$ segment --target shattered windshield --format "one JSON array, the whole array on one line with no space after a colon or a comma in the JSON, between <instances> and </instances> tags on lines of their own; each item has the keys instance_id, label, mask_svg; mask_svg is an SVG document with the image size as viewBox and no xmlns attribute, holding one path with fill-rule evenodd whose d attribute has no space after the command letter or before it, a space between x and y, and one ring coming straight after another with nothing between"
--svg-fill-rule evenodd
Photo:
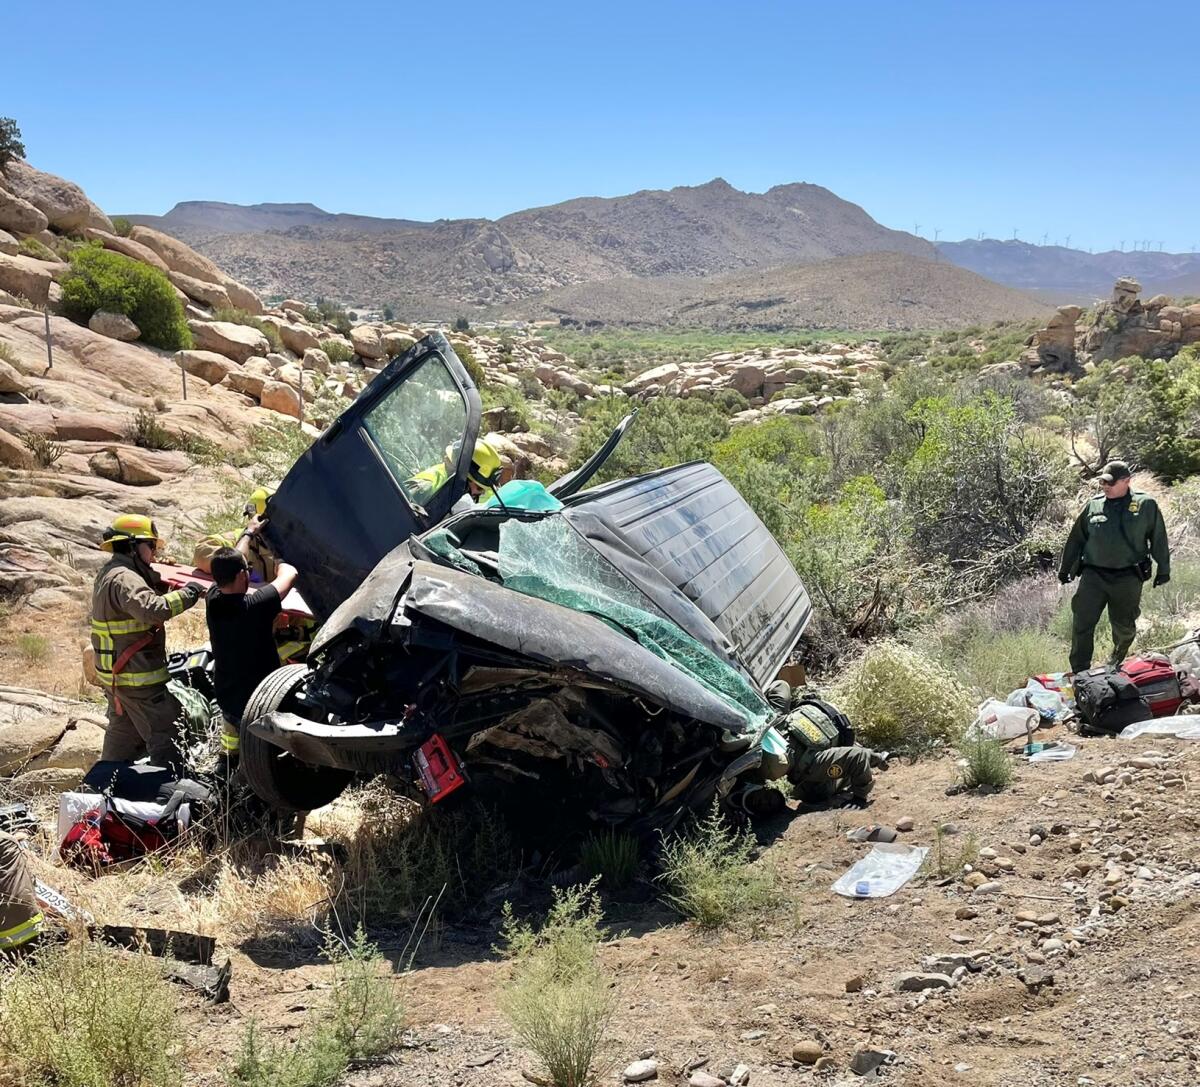
<instances>
[{"instance_id":1,"label":"shattered windshield","mask_svg":"<svg viewBox=\"0 0 1200 1087\"><path fill-rule=\"evenodd\" d=\"M436 492L451 479L468 421L468 407L442 357L435 353L429 356L410 374L364 415L363 426L381 455L391 475L413 505L425 505Z\"/></svg>"},{"instance_id":2,"label":"shattered windshield","mask_svg":"<svg viewBox=\"0 0 1200 1087\"><path fill-rule=\"evenodd\" d=\"M552 515L535 521L509 520L500 526L499 575L505 587L579 611L592 614L631 637L656 656L671 663L719 697L745 718L749 729L758 728L772 716L771 710L753 686L735 669L670 621L651 609L653 605L637 587L584 540L564 518Z\"/></svg>"}]
</instances>

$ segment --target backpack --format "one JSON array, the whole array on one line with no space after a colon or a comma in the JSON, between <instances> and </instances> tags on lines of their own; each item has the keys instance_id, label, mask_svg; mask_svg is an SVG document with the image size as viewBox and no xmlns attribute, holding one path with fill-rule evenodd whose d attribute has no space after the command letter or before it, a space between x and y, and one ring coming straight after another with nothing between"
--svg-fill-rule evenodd
<instances>
[{"instance_id":1,"label":"backpack","mask_svg":"<svg viewBox=\"0 0 1200 1087\"><path fill-rule=\"evenodd\" d=\"M89 871L135 858L160 849L179 837L211 801L211 790L198 782L186 779L161 781L156 792L147 797L146 791L160 774L170 772L153 767L144 767L149 773L125 775L122 783L140 798L111 795L102 796L100 804L84 813L68 830L59 847L60 856L68 864Z\"/></svg>"},{"instance_id":2,"label":"backpack","mask_svg":"<svg viewBox=\"0 0 1200 1087\"><path fill-rule=\"evenodd\" d=\"M1182 700L1182 694L1180 678L1169 658L1161 654L1146 654L1129 658L1121 664L1119 671L1133 682L1145 697L1154 716L1159 717L1175 714Z\"/></svg>"},{"instance_id":3,"label":"backpack","mask_svg":"<svg viewBox=\"0 0 1200 1087\"><path fill-rule=\"evenodd\" d=\"M1098 667L1075 676L1074 687L1076 706L1083 723L1080 732L1089 733L1117 734L1129 724L1151 719L1153 714L1148 701L1139 688L1128 676L1106 667Z\"/></svg>"},{"instance_id":4,"label":"backpack","mask_svg":"<svg viewBox=\"0 0 1200 1087\"><path fill-rule=\"evenodd\" d=\"M834 726L837 741L831 746L855 746L855 734L849 718L839 709L830 703L810 694L804 693L795 698L793 704L793 712L798 710L810 720L817 722L819 727L824 731L826 724Z\"/></svg>"},{"instance_id":5,"label":"backpack","mask_svg":"<svg viewBox=\"0 0 1200 1087\"><path fill-rule=\"evenodd\" d=\"M825 711L822 704L817 704L817 700L808 700L795 706L778 729L787 739L793 765L797 765L803 758L839 745L840 732L834 717Z\"/></svg>"}]
</instances>

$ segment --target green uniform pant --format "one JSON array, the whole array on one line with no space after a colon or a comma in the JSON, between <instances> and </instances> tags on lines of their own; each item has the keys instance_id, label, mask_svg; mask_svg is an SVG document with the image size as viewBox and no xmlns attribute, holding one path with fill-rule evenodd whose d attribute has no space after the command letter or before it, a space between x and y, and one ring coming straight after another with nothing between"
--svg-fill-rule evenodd
<instances>
[{"instance_id":1,"label":"green uniform pant","mask_svg":"<svg viewBox=\"0 0 1200 1087\"><path fill-rule=\"evenodd\" d=\"M180 733L181 707L172 693L163 684L140 688L117 688L116 699L110 689L105 690L108 707L108 723L101 754L101 760L129 762L148 754L153 766L182 767L183 761Z\"/></svg>"},{"instance_id":2,"label":"green uniform pant","mask_svg":"<svg viewBox=\"0 0 1200 1087\"><path fill-rule=\"evenodd\" d=\"M847 790L856 798L866 800L873 788L874 778L870 764L871 750L862 747L834 747L803 757L788 775L796 795L807 804L820 804L829 801L840 791Z\"/></svg>"},{"instance_id":3,"label":"green uniform pant","mask_svg":"<svg viewBox=\"0 0 1200 1087\"><path fill-rule=\"evenodd\" d=\"M1143 583L1135 570L1106 572L1093 567L1084 567L1072 603L1073 622L1070 667L1073 673L1085 671L1092 665L1095 628L1107 607L1114 643L1113 660L1118 663L1125 659L1136 635L1136 621L1139 615Z\"/></svg>"}]
</instances>

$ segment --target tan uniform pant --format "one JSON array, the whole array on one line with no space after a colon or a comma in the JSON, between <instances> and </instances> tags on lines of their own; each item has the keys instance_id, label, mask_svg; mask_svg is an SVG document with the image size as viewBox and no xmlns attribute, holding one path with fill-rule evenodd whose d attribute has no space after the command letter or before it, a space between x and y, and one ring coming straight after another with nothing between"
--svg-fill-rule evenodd
<instances>
[{"instance_id":1,"label":"tan uniform pant","mask_svg":"<svg viewBox=\"0 0 1200 1087\"><path fill-rule=\"evenodd\" d=\"M164 684L141 688L117 688L118 710L112 690L105 690L108 707L108 725L101 753L101 760L129 762L148 754L153 765L164 766L182 766L183 758L180 735L180 724L183 716L181 706Z\"/></svg>"},{"instance_id":2,"label":"tan uniform pant","mask_svg":"<svg viewBox=\"0 0 1200 1087\"><path fill-rule=\"evenodd\" d=\"M42 924L42 915L34 893L34 884L27 858L16 839L4 832L0 832L0 953L10 952L27 944L39 934Z\"/></svg>"}]
</instances>

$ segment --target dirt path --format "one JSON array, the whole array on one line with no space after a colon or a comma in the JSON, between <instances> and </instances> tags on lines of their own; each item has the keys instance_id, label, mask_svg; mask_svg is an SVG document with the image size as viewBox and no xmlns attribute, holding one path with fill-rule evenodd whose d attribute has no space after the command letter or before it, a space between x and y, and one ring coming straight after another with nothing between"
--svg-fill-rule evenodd
<instances>
[{"instance_id":1,"label":"dirt path","mask_svg":"<svg viewBox=\"0 0 1200 1087\"><path fill-rule=\"evenodd\" d=\"M1200 850L1194 788L1200 745L1150 737L1141 741L1083 740L1075 760L1019 767L1013 787L998 795L944 795L956 774L951 759L895 768L881 780L869 821L916 820L905 842L936 847L935 827L954 824L941 838L942 869L960 871L958 861L983 849L975 864L1000 890L974 892L959 879L938 877L935 848L926 872L890 899L850 901L830 893L831 881L868 848L845 840L859 813L824 813L780 820L763 856L780 871L790 902L760 923L715 936L700 936L655 902L616 907L611 925L629 932L603 949L619 994L608 1083L616 1083L625 1064L653 1052L662 1083L687 1083L683 1069L703 1060L705 1070L719 1075L744 1062L756 1087L809 1083L863 1083L848 1070L854 1050L867 1046L897 1054L879 1073L884 1082L908 1085L1193 1085L1200 1081L1194 974L1200 942ZM356 1087L521 1084L534 1065L495 1011L494 994L503 969L489 952L491 933L459 931L424 949L410 981L411 1046L396 1054L394 1065L357 1070L346 1081ZM236 953L232 1005L192 1010L195 1031L214 1069L250 1015L286 1038L320 1007L326 970L289 952L278 955ZM946 991L896 992L897 975L922 969L926 955L975 953L980 968ZM1161 767L1133 769L1128 784L1098 785L1083 777L1103 765L1118 766L1149 751L1165 754ZM831 1067L817 1073L792 1061L793 1046L807 1039L821 1042ZM220 1082L213 1072L200 1074L196 1082Z\"/></svg>"}]
</instances>

